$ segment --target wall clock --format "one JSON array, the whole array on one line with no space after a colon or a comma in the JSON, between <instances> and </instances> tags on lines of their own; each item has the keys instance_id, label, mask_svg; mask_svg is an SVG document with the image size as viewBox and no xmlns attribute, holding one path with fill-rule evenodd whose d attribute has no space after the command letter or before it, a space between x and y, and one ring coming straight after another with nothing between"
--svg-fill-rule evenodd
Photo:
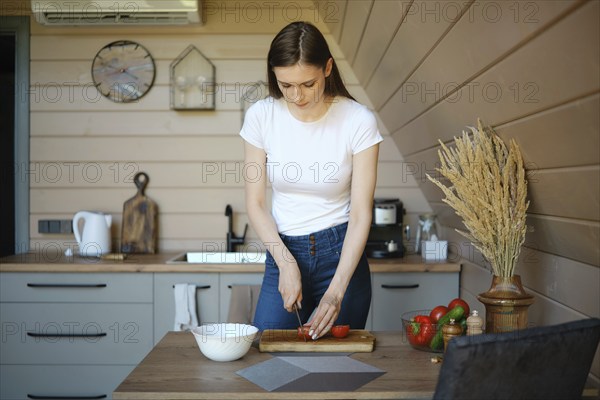
<instances>
[{"instance_id":1,"label":"wall clock","mask_svg":"<svg viewBox=\"0 0 600 400\"><path fill-rule=\"evenodd\" d=\"M144 96L153 85L155 77L155 63L151 55L145 47L133 41L122 40L110 43L102 48L96 55L92 64L92 76L94 84L102 95L115 102L122 103L133 102Z\"/></svg>"}]
</instances>

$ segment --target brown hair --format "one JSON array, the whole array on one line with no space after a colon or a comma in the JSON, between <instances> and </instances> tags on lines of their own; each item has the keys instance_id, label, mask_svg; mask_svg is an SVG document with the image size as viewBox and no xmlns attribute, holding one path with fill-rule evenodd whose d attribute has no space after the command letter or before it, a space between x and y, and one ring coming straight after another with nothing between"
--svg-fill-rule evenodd
<instances>
[{"instance_id":1,"label":"brown hair","mask_svg":"<svg viewBox=\"0 0 600 400\"><path fill-rule=\"evenodd\" d=\"M327 62L330 58L333 60L331 73L325 80L325 97L343 96L355 100L346 89L336 64L332 56L327 43L321 32L313 25L307 22L300 21L291 23L285 27L276 35L271 44L267 59L267 66L269 95L277 99L283 96L272 68L277 67L286 67L295 65L300 62L317 67L325 70Z\"/></svg>"}]
</instances>

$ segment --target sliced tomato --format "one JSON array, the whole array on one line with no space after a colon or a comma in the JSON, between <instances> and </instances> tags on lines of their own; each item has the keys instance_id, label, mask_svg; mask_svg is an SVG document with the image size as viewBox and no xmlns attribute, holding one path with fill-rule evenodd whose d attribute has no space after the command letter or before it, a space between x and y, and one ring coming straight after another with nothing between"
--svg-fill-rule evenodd
<instances>
[{"instance_id":1,"label":"sliced tomato","mask_svg":"<svg viewBox=\"0 0 600 400\"><path fill-rule=\"evenodd\" d=\"M431 311L429 316L431 319L432 323L436 323L449 311L448 307L442 305L438 305Z\"/></svg>"},{"instance_id":2,"label":"sliced tomato","mask_svg":"<svg viewBox=\"0 0 600 400\"><path fill-rule=\"evenodd\" d=\"M297 327L297 334L300 339L312 339L312 338L309 334L311 328L308 326Z\"/></svg>"},{"instance_id":3,"label":"sliced tomato","mask_svg":"<svg viewBox=\"0 0 600 400\"><path fill-rule=\"evenodd\" d=\"M331 332L334 337L339 338L343 338L347 336L351 327L348 325L335 325L331 328Z\"/></svg>"},{"instance_id":4,"label":"sliced tomato","mask_svg":"<svg viewBox=\"0 0 600 400\"><path fill-rule=\"evenodd\" d=\"M464 310L464 315L469 317L470 313L470 308L467 302L460 298L454 298L448 305L448 309L451 310L456 306L461 306Z\"/></svg>"}]
</instances>

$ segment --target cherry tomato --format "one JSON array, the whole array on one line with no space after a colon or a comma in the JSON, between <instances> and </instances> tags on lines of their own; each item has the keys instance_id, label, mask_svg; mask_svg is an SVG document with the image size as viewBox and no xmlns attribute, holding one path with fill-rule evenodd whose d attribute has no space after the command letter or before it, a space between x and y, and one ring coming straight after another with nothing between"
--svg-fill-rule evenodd
<instances>
[{"instance_id":1,"label":"cherry tomato","mask_svg":"<svg viewBox=\"0 0 600 400\"><path fill-rule=\"evenodd\" d=\"M310 327L308 326L297 327L297 334L298 338L303 339L311 339L312 341L312 337L309 335Z\"/></svg>"},{"instance_id":2,"label":"cherry tomato","mask_svg":"<svg viewBox=\"0 0 600 400\"><path fill-rule=\"evenodd\" d=\"M437 323L448 311L448 307L442 305L438 305L431 311L429 316L431 319L433 323Z\"/></svg>"},{"instance_id":3,"label":"cherry tomato","mask_svg":"<svg viewBox=\"0 0 600 400\"><path fill-rule=\"evenodd\" d=\"M351 327L348 325L335 325L331 328L331 332L334 337L339 338L343 338L347 336Z\"/></svg>"},{"instance_id":4,"label":"cherry tomato","mask_svg":"<svg viewBox=\"0 0 600 400\"><path fill-rule=\"evenodd\" d=\"M461 306L464 310L464 314L465 316L469 316L470 312L470 308L467 302L460 298L454 298L448 305L448 309L451 310L457 305Z\"/></svg>"}]
</instances>

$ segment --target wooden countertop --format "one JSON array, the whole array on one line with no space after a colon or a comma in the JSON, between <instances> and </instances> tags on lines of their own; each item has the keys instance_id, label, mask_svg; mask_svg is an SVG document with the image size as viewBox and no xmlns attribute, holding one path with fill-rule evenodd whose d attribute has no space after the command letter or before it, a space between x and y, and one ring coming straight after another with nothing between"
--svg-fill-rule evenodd
<instances>
[{"instance_id":1,"label":"wooden countertop","mask_svg":"<svg viewBox=\"0 0 600 400\"><path fill-rule=\"evenodd\" d=\"M412 349L403 339L401 332L374 332L376 339L375 351L368 353L355 353L349 356L387 372L353 392L269 392L240 376L234 372L272 358L271 353L260 353L254 345L242 359L231 362L214 362L202 355L192 334L188 332L169 332L147 356L117 388L113 394L113 399L120 400L142 399L146 400L159 399L355 399L382 399L431 398L434 392L441 365L432 363L431 358L437 354Z\"/></svg>"},{"instance_id":2,"label":"wooden countertop","mask_svg":"<svg viewBox=\"0 0 600 400\"><path fill-rule=\"evenodd\" d=\"M60 253L54 252L46 252L42 253L27 253L0 258L0 272L171 272L220 272L243 273L263 273L265 264L259 263L231 264L172 264L167 262L183 252L171 252L149 255L131 254L124 260L107 260L80 256L67 257ZM458 262L424 262L419 255L411 255L396 259L370 259L369 262L372 272L459 272L461 267Z\"/></svg>"}]
</instances>

